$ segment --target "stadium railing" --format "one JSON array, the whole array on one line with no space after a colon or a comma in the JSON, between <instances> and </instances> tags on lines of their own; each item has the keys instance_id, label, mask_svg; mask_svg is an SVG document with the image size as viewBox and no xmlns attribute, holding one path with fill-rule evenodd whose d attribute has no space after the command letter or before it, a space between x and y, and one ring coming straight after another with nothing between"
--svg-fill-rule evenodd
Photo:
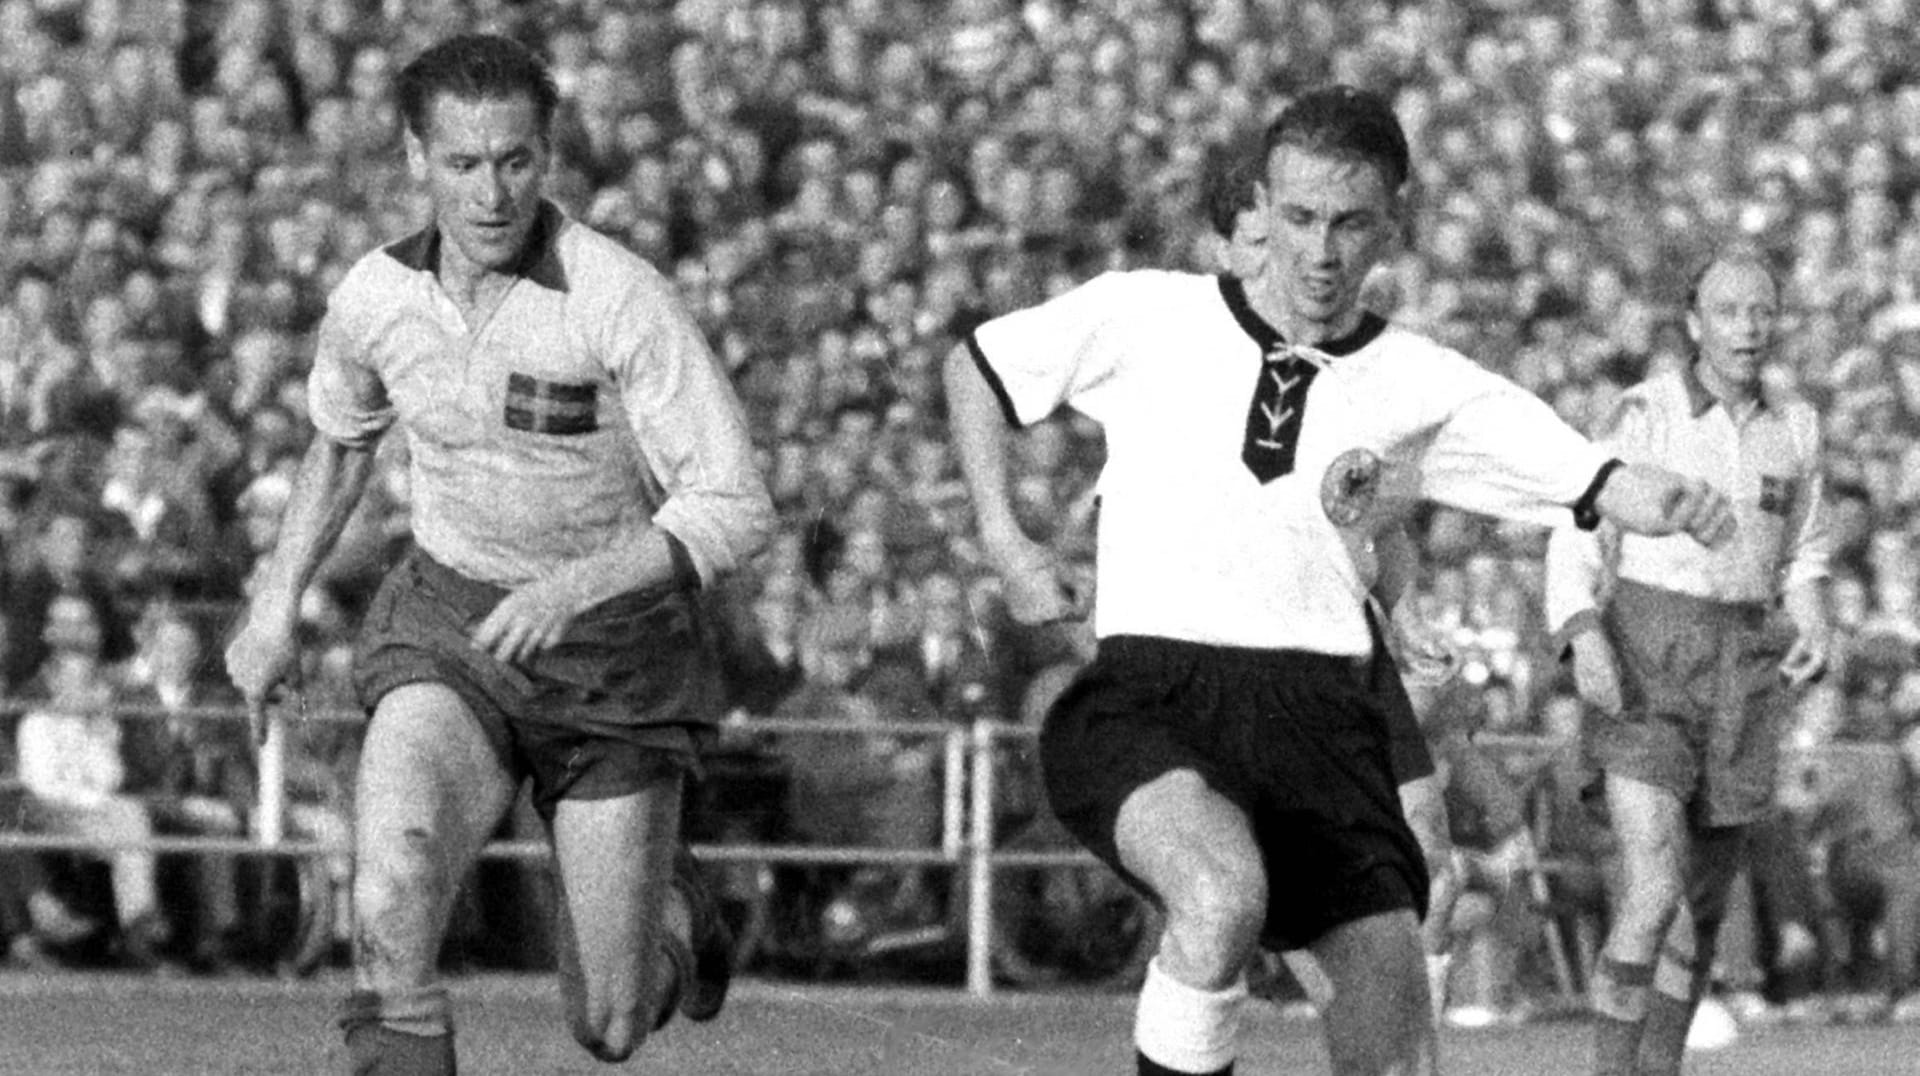
<instances>
[{"instance_id":1,"label":"stadium railing","mask_svg":"<svg viewBox=\"0 0 1920 1076\"><path fill-rule=\"evenodd\" d=\"M763 843L695 843L692 852L704 862L811 865L931 866L957 871L966 895L966 993L985 998L995 990L992 960L994 941L993 891L996 872L1009 869L1099 868L1099 861L1083 851L1010 851L996 848L998 753L1001 740L1032 740L1037 730L984 717L966 725L936 721L827 721L750 718L729 723L729 731L756 736L858 734L941 740L942 809L939 846L915 849ZM317 710L290 716L284 707L269 712L267 733L258 750L258 798L251 815L250 833L243 837L155 836L135 843L0 828L0 850L37 850L85 853L135 847L157 853L299 857L336 856L351 850L289 835L286 762L293 725L303 721L359 724L365 718L356 710ZM1828 745L1793 757L1827 759L1826 771L1858 769L1856 762L1880 758L1892 750L1878 745ZM1560 746L1557 740L1528 734L1481 737L1488 750L1511 756L1537 756ZM487 858L543 859L551 854L545 841L495 839L482 853ZM194 707L172 714L198 720L246 721L246 711L237 707ZM155 720L169 713L152 706L119 705L109 709L121 719ZM44 703L0 699L0 716L14 715ZM1535 866L1542 877L1572 865L1547 856ZM1562 975L1563 990L1572 981Z\"/></svg>"}]
</instances>

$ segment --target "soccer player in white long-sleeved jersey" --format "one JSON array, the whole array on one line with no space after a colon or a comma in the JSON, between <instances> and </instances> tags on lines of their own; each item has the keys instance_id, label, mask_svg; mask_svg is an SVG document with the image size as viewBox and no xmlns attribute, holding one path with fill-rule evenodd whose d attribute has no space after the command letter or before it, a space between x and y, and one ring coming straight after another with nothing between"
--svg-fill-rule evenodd
<instances>
[{"instance_id":1,"label":"soccer player in white long-sleeved jersey","mask_svg":"<svg viewBox=\"0 0 1920 1076\"><path fill-rule=\"evenodd\" d=\"M1048 714L1041 756L1051 806L1078 838L1167 911L1167 928L1140 997L1135 1035L1142 1074L1231 1072L1247 961L1257 947L1311 949L1335 990L1323 1023L1337 1073L1415 1072L1430 1067L1428 1005L1417 918L1428 885L1419 850L1398 808L1382 712L1366 671L1372 642L1363 612L1372 533L1400 507L1423 498L1539 523L1610 518L1634 530L1722 539L1733 527L1724 499L1707 486L1646 465L1621 465L1560 422L1543 403L1457 354L1360 308L1360 285L1400 236L1408 151L1398 121L1380 97L1336 86L1304 95L1270 125L1263 148L1264 264L1253 280L1153 271L1109 273L1046 303L984 323L947 361L948 409L987 550L1016 618L1035 623L1077 613L1060 567L1015 524L1006 482L1006 429L1039 421L1068 404L1104 425L1108 458L1099 486L1097 657Z\"/></svg>"},{"instance_id":2,"label":"soccer player in white long-sleeved jersey","mask_svg":"<svg viewBox=\"0 0 1920 1076\"><path fill-rule=\"evenodd\" d=\"M1589 705L1584 749L1602 779L1610 821L1621 842L1623 868L1608 937L1592 990L1596 1021L1594 1072L1604 1074L1678 1074L1689 1024L1704 988L1729 887L1743 860L1746 828L1772 806L1781 724L1793 690L1821 673L1831 639L1824 594L1829 542L1821 491L1817 418L1805 403L1770 404L1760 393L1760 374L1774 338L1780 300L1774 276L1756 255L1734 252L1709 262L1688 295L1687 324L1698 354L1685 368L1652 377L1626 393L1603 441L1624 460L1655 460L1728 491L1738 522L1738 538L1717 548L1628 534L1609 544L1599 535L1562 528L1548 544L1548 623L1572 653L1577 688Z\"/></svg>"}]
</instances>

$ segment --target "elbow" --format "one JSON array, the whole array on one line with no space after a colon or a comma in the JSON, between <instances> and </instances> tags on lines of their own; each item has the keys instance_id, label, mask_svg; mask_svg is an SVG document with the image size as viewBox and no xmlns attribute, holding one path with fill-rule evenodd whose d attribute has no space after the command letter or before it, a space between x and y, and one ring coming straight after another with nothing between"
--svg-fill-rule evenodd
<instances>
[{"instance_id":1,"label":"elbow","mask_svg":"<svg viewBox=\"0 0 1920 1076\"><path fill-rule=\"evenodd\" d=\"M673 502L655 521L678 540L693 565L702 586L711 584L746 563L770 543L778 522L771 498L762 484L757 483L717 499L707 499L702 510L694 510L690 501Z\"/></svg>"}]
</instances>

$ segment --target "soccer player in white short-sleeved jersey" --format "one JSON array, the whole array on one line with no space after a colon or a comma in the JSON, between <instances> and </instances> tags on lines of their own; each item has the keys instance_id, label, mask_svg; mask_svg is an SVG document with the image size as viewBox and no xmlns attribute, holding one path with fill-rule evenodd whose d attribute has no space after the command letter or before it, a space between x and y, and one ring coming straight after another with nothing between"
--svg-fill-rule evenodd
<instances>
[{"instance_id":1,"label":"soccer player in white short-sleeved jersey","mask_svg":"<svg viewBox=\"0 0 1920 1076\"><path fill-rule=\"evenodd\" d=\"M1408 153L1397 119L1378 96L1339 86L1302 95L1266 131L1261 199L1266 257L1254 279L1153 271L1111 272L1046 303L984 323L947 361L948 409L987 550L1016 618L1035 623L1078 613L1059 566L1015 524L1006 484L1006 433L1070 406L1101 422L1107 441L1097 553L1096 659L1048 714L1041 745L1051 805L1078 838L1166 910L1167 928L1140 995L1135 1037L1141 1074L1231 1072L1246 963L1258 947L1311 949L1334 986L1323 1024L1337 1073L1414 1072L1432 1065L1418 921L1428 885L1419 850L1398 808L1380 700L1366 674L1372 642L1363 612L1373 533L1420 498L1547 525L1567 516L1719 541L1733 526L1723 497L1652 466L1623 466L1564 425L1538 400L1459 355L1360 308L1360 285L1400 236Z\"/></svg>"}]
</instances>

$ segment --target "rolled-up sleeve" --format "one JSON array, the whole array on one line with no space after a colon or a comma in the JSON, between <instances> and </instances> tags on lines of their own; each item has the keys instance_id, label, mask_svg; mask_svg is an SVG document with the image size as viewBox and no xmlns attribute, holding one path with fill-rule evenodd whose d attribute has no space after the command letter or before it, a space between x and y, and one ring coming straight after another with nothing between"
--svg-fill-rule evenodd
<instances>
[{"instance_id":1,"label":"rolled-up sleeve","mask_svg":"<svg viewBox=\"0 0 1920 1076\"><path fill-rule=\"evenodd\" d=\"M332 440L355 448L373 444L394 423L396 414L385 387L367 359L371 349L369 320L362 312L370 298L365 274L357 267L342 280L328 300L327 309L317 330L315 357L307 382L308 411L317 431Z\"/></svg>"},{"instance_id":2,"label":"rolled-up sleeve","mask_svg":"<svg viewBox=\"0 0 1920 1076\"><path fill-rule=\"evenodd\" d=\"M665 493L652 522L681 541L703 584L709 584L753 556L771 536L775 521L771 499L756 464L746 418L738 397L694 322L663 279L650 270L638 274L607 319L606 345L627 418L645 462Z\"/></svg>"}]
</instances>

